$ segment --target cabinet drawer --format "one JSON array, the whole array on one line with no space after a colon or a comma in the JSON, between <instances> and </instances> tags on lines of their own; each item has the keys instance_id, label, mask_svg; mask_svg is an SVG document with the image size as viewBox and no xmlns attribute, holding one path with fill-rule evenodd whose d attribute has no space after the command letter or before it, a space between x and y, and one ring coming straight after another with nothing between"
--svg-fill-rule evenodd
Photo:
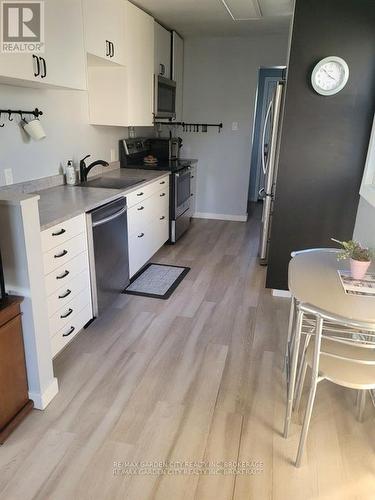
<instances>
[{"instance_id":1,"label":"cabinet drawer","mask_svg":"<svg viewBox=\"0 0 375 500\"><path fill-rule=\"evenodd\" d=\"M168 219L160 219L154 223L151 228L152 236L152 241L151 250L153 255L164 245L169 238L169 223Z\"/></svg>"},{"instance_id":2,"label":"cabinet drawer","mask_svg":"<svg viewBox=\"0 0 375 500\"><path fill-rule=\"evenodd\" d=\"M45 276L46 275L59 268L64 265L79 254L87 250L87 244L86 233L82 233L78 235L67 241L62 243L43 255Z\"/></svg>"},{"instance_id":3,"label":"cabinet drawer","mask_svg":"<svg viewBox=\"0 0 375 500\"><path fill-rule=\"evenodd\" d=\"M87 269L82 272L71 279L62 287L52 293L47 299L48 315L50 317L59 310L65 307L75 297L82 291L90 288L89 270Z\"/></svg>"},{"instance_id":4,"label":"cabinet drawer","mask_svg":"<svg viewBox=\"0 0 375 500\"><path fill-rule=\"evenodd\" d=\"M158 251L169 238L169 219L167 217L163 219L153 220L143 229L141 233L135 233L129 237L129 259L130 277L134 276L139 269Z\"/></svg>"},{"instance_id":5,"label":"cabinet drawer","mask_svg":"<svg viewBox=\"0 0 375 500\"><path fill-rule=\"evenodd\" d=\"M126 195L128 209L148 198L161 189L165 187L168 192L169 186L169 176L166 176L144 187L138 189Z\"/></svg>"},{"instance_id":6,"label":"cabinet drawer","mask_svg":"<svg viewBox=\"0 0 375 500\"><path fill-rule=\"evenodd\" d=\"M167 187L155 193L148 198L129 209L128 210L128 234L131 235L142 232L145 226L151 222L155 218L163 215L168 217L169 213L169 192Z\"/></svg>"},{"instance_id":7,"label":"cabinet drawer","mask_svg":"<svg viewBox=\"0 0 375 500\"><path fill-rule=\"evenodd\" d=\"M152 241L152 234L149 223L140 234L135 234L129 237L129 265L130 277L134 276L134 275L151 257L153 253L152 250L153 246Z\"/></svg>"},{"instance_id":8,"label":"cabinet drawer","mask_svg":"<svg viewBox=\"0 0 375 500\"><path fill-rule=\"evenodd\" d=\"M68 323L51 338L51 342L52 356L54 357L73 339L92 318L92 312L91 305L88 305L75 315L71 317L70 322Z\"/></svg>"},{"instance_id":9,"label":"cabinet drawer","mask_svg":"<svg viewBox=\"0 0 375 500\"><path fill-rule=\"evenodd\" d=\"M72 318L84 308L89 305L91 306L91 291L89 287L88 287L83 290L55 313L49 319L49 330L51 338L54 335L66 325L70 323Z\"/></svg>"},{"instance_id":10,"label":"cabinet drawer","mask_svg":"<svg viewBox=\"0 0 375 500\"><path fill-rule=\"evenodd\" d=\"M41 235L42 241L42 248L43 252L47 252L52 249L60 245L66 241L81 233L86 231L86 226L85 215L81 213L81 215L63 222L63 223L54 226L46 230L42 231Z\"/></svg>"},{"instance_id":11,"label":"cabinet drawer","mask_svg":"<svg viewBox=\"0 0 375 500\"><path fill-rule=\"evenodd\" d=\"M81 253L66 263L45 276L46 290L47 296L49 296L54 292L62 287L67 285L70 281L83 271L89 268L88 255L86 251Z\"/></svg>"}]
</instances>

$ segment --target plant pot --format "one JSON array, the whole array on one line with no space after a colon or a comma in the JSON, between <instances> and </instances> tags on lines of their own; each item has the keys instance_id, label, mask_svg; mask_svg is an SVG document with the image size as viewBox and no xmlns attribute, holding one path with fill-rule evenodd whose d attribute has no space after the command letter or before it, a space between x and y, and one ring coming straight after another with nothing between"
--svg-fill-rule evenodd
<instances>
[{"instance_id":1,"label":"plant pot","mask_svg":"<svg viewBox=\"0 0 375 500\"><path fill-rule=\"evenodd\" d=\"M370 266L371 262L372 261L359 261L352 259L350 259L350 265L351 275L353 279L360 280L364 278Z\"/></svg>"}]
</instances>

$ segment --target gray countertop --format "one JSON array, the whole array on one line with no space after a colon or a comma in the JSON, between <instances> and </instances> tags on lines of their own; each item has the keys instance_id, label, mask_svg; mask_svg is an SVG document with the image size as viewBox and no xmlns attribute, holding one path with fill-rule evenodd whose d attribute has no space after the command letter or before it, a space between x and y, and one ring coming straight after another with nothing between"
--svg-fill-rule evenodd
<instances>
[{"instance_id":1,"label":"gray countertop","mask_svg":"<svg viewBox=\"0 0 375 500\"><path fill-rule=\"evenodd\" d=\"M103 175L105 177L128 179L145 179L145 181L136 185L123 190L73 186L64 185L47 189L34 193L40 196L39 205L39 210L41 230L45 230L52 226L85 212L89 211L99 206L112 201L122 195L126 196L126 194L145 186L164 176L171 172L165 171L155 171L136 169L120 169L113 170Z\"/></svg>"}]
</instances>

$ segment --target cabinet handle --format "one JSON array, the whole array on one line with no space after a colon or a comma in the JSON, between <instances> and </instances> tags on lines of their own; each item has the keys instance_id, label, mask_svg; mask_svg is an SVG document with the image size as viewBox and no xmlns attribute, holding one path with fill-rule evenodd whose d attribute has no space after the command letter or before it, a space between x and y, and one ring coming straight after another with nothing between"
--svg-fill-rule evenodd
<instances>
[{"instance_id":1,"label":"cabinet handle","mask_svg":"<svg viewBox=\"0 0 375 500\"><path fill-rule=\"evenodd\" d=\"M110 42L110 56L111 58L114 57L115 53L114 43L112 42Z\"/></svg>"},{"instance_id":2,"label":"cabinet handle","mask_svg":"<svg viewBox=\"0 0 375 500\"><path fill-rule=\"evenodd\" d=\"M161 216L160 219L160 220L164 220L165 218L165 216Z\"/></svg>"},{"instance_id":3,"label":"cabinet handle","mask_svg":"<svg viewBox=\"0 0 375 500\"><path fill-rule=\"evenodd\" d=\"M41 74L41 78L45 78L47 75L47 67L45 59L41 57L40 60L41 58L43 70L43 74Z\"/></svg>"},{"instance_id":4,"label":"cabinet handle","mask_svg":"<svg viewBox=\"0 0 375 500\"><path fill-rule=\"evenodd\" d=\"M164 76L165 74L165 66L164 64L160 64L159 66L160 68L159 72L161 76Z\"/></svg>"},{"instance_id":5,"label":"cabinet handle","mask_svg":"<svg viewBox=\"0 0 375 500\"><path fill-rule=\"evenodd\" d=\"M67 289L66 293L62 295L59 295L58 297L59 299L63 299L69 296L72 292L70 289Z\"/></svg>"},{"instance_id":6,"label":"cabinet handle","mask_svg":"<svg viewBox=\"0 0 375 500\"><path fill-rule=\"evenodd\" d=\"M107 39L106 41L106 56L109 57L110 55L110 43Z\"/></svg>"},{"instance_id":7,"label":"cabinet handle","mask_svg":"<svg viewBox=\"0 0 375 500\"><path fill-rule=\"evenodd\" d=\"M194 177L194 175L191 175L191 179L195 178Z\"/></svg>"},{"instance_id":8,"label":"cabinet handle","mask_svg":"<svg viewBox=\"0 0 375 500\"><path fill-rule=\"evenodd\" d=\"M194 193L191 193L191 197L194 197Z\"/></svg>"},{"instance_id":9,"label":"cabinet handle","mask_svg":"<svg viewBox=\"0 0 375 500\"><path fill-rule=\"evenodd\" d=\"M165 193L161 193L160 196L160 197L164 197L166 194Z\"/></svg>"},{"instance_id":10,"label":"cabinet handle","mask_svg":"<svg viewBox=\"0 0 375 500\"><path fill-rule=\"evenodd\" d=\"M136 209L139 211L140 211L144 210L144 206L142 206Z\"/></svg>"},{"instance_id":11,"label":"cabinet handle","mask_svg":"<svg viewBox=\"0 0 375 500\"><path fill-rule=\"evenodd\" d=\"M67 231L64 229L62 229L57 232L52 233L52 236L59 236L65 233Z\"/></svg>"},{"instance_id":12,"label":"cabinet handle","mask_svg":"<svg viewBox=\"0 0 375 500\"><path fill-rule=\"evenodd\" d=\"M140 233L142 234L138 235L138 238L140 238L144 237L144 233Z\"/></svg>"},{"instance_id":13,"label":"cabinet handle","mask_svg":"<svg viewBox=\"0 0 375 500\"><path fill-rule=\"evenodd\" d=\"M71 273L67 270L65 270L63 274L59 276L56 276L56 279L59 280L63 279L69 275Z\"/></svg>"},{"instance_id":14,"label":"cabinet handle","mask_svg":"<svg viewBox=\"0 0 375 500\"><path fill-rule=\"evenodd\" d=\"M40 64L39 57L35 55L32 55L33 61L35 62L36 61L36 71L34 71L34 77L38 77L40 74ZM35 63L34 62L34 68L35 68Z\"/></svg>"},{"instance_id":15,"label":"cabinet handle","mask_svg":"<svg viewBox=\"0 0 375 500\"><path fill-rule=\"evenodd\" d=\"M165 183L165 181L161 181L160 184L160 185L164 185Z\"/></svg>"},{"instance_id":16,"label":"cabinet handle","mask_svg":"<svg viewBox=\"0 0 375 500\"><path fill-rule=\"evenodd\" d=\"M73 313L73 309L70 308L66 314L64 315L60 315L60 318L63 319L67 318L68 317Z\"/></svg>"},{"instance_id":17,"label":"cabinet handle","mask_svg":"<svg viewBox=\"0 0 375 500\"><path fill-rule=\"evenodd\" d=\"M66 250L64 250L59 254L54 255L54 258L60 258L66 255L69 252Z\"/></svg>"},{"instance_id":18,"label":"cabinet handle","mask_svg":"<svg viewBox=\"0 0 375 500\"><path fill-rule=\"evenodd\" d=\"M145 194L142 192L138 193L137 192L137 196L142 196Z\"/></svg>"},{"instance_id":19,"label":"cabinet handle","mask_svg":"<svg viewBox=\"0 0 375 500\"><path fill-rule=\"evenodd\" d=\"M75 327L71 326L70 330L65 334L63 334L63 337L67 337L71 335L75 330Z\"/></svg>"}]
</instances>

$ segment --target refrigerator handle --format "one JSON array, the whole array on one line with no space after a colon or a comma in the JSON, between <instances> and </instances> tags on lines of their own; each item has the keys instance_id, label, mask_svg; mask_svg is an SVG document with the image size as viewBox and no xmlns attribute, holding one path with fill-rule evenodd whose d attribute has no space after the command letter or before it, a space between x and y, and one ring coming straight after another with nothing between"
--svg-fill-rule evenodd
<instances>
[{"instance_id":1,"label":"refrigerator handle","mask_svg":"<svg viewBox=\"0 0 375 500\"><path fill-rule=\"evenodd\" d=\"M265 160L265 151L264 153L265 145L265 136L267 128L267 126L271 111L273 103L273 100L271 100L268 107L265 118L263 130L262 135L261 149L262 167L264 175L266 175L267 171L267 168Z\"/></svg>"},{"instance_id":2,"label":"refrigerator handle","mask_svg":"<svg viewBox=\"0 0 375 500\"><path fill-rule=\"evenodd\" d=\"M266 134L267 126L271 111L273 102L273 100L271 100L268 106L266 116L264 120L264 123L262 135L262 147L261 151L262 155L262 166L264 175L266 175L267 171L266 161L264 153L264 149L266 138Z\"/></svg>"}]
</instances>

